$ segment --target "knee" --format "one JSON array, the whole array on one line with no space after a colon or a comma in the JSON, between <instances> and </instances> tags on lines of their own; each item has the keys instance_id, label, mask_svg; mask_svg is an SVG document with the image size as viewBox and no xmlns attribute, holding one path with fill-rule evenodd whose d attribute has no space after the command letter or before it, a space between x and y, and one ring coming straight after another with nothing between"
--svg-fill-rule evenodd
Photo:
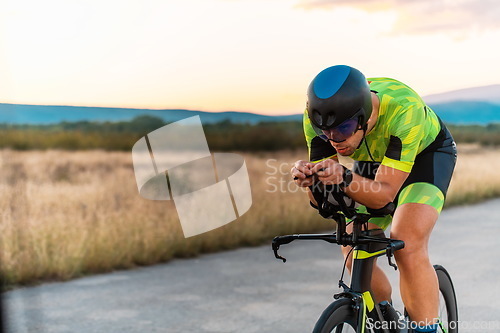
<instances>
[{"instance_id":1,"label":"knee","mask_svg":"<svg viewBox=\"0 0 500 333\"><path fill-rule=\"evenodd\" d=\"M400 265L411 265L422 260L429 260L428 247L428 242L427 237L415 237L407 234L395 232L391 232L391 238L404 240L406 246L401 250L395 252L395 257L399 264Z\"/></svg>"},{"instance_id":2,"label":"knee","mask_svg":"<svg viewBox=\"0 0 500 333\"><path fill-rule=\"evenodd\" d=\"M414 271L418 272L422 267L422 265L429 265L430 261L428 253L427 248L423 246L419 247L411 247L400 250L395 253L396 262L400 269L403 271L409 272Z\"/></svg>"}]
</instances>

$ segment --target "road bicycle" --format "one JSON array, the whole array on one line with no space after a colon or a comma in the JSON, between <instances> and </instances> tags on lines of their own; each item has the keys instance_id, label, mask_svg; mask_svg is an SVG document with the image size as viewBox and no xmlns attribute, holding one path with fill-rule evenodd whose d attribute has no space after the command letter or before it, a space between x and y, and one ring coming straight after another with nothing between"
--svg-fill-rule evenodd
<instances>
[{"instance_id":1,"label":"road bicycle","mask_svg":"<svg viewBox=\"0 0 500 333\"><path fill-rule=\"evenodd\" d=\"M313 333L348 332L396 333L403 332L413 332L413 323L405 310L403 315L399 314L387 301L376 305L371 289L371 280L375 258L382 256L387 256L389 265L397 269L392 259L395 252L404 248L404 241L386 238L382 229L368 229L368 219L383 216L394 211L394 205L387 205L384 210L373 210L369 213L358 213L352 200L345 195L338 186L322 186L322 190L315 189L312 194L318 199L318 193L323 196L320 213L324 217L337 221L336 232L325 234L301 234L278 236L273 239L272 248L276 258L286 262L285 258L279 255L278 251L280 246L296 240L322 240L327 242L344 246L352 246L352 250L347 257L352 254L353 262L350 287L343 281L347 260L345 259L339 285L344 291L334 295L335 300L322 313L313 329ZM445 268L439 265L434 266L438 278L440 295L438 332L458 333L458 316L456 296L451 278ZM346 233L346 226L352 222L353 232Z\"/></svg>"}]
</instances>

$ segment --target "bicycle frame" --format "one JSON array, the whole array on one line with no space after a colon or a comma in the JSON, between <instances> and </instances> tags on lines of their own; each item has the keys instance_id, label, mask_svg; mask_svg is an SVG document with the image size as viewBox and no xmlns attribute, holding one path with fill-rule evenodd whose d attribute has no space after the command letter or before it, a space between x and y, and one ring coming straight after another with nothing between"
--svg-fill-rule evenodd
<instances>
[{"instance_id":1,"label":"bicycle frame","mask_svg":"<svg viewBox=\"0 0 500 333\"><path fill-rule=\"evenodd\" d=\"M378 217L394 213L395 205L391 203L377 210L369 209L370 214L358 213L353 200L348 204L345 200L345 195L338 185L324 185L318 183L309 187L318 205L314 206L324 218L332 219L337 222L336 232L328 234L310 234L278 236L273 239L272 246L276 258L287 261L277 253L280 246L298 239L307 240L321 240L340 245L353 247L351 252L353 260L350 287L342 281L343 273L338 285L345 290L333 296L337 300L327 307L317 322L314 332L322 332L326 328L337 327L336 332L340 331L345 323L349 325L357 325L356 333L362 333L366 331L369 318L374 320L373 324L380 323L381 327L374 327L377 332L391 333L400 331L400 319L394 309L388 308L386 319L382 314L381 307L374 301L371 288L371 281L375 259L384 255L388 256L389 265L397 269L396 265L392 263L391 259L396 251L404 248L404 241L386 238L382 229L368 229L368 221L373 217ZM456 297L452 281L448 273L442 266L434 265L438 277L440 293L445 299L446 318L456 324L458 320ZM346 321L330 322L332 312L347 306L351 307L353 312L342 315ZM350 219L354 229L349 235L346 231L346 218ZM458 331L450 326L445 327L440 318L439 325L444 333L447 327L450 332L456 333ZM397 327L389 327L383 325L395 323ZM410 318L406 315L405 322L411 322ZM346 260L343 266L345 270Z\"/></svg>"},{"instance_id":2,"label":"bicycle frame","mask_svg":"<svg viewBox=\"0 0 500 333\"><path fill-rule=\"evenodd\" d=\"M373 299L371 289L371 280L375 258L387 254L387 247L382 243L371 242L369 243L356 245L352 252L353 262L350 287L343 293L351 294L349 298L352 298L352 294L361 295L362 303L362 307L357 309L358 311L362 309L362 314L358 316L358 332L364 332L368 318L368 313L372 312L375 308L376 317L380 320L384 320L380 310ZM380 228L363 232L366 236L384 239L384 232Z\"/></svg>"},{"instance_id":3,"label":"bicycle frame","mask_svg":"<svg viewBox=\"0 0 500 333\"><path fill-rule=\"evenodd\" d=\"M353 226L353 231L350 235L346 233L346 227L345 216L341 214L335 214L333 218L337 220L337 231L331 234L302 234L278 236L273 239L272 246L276 258L287 261L277 253L280 245L287 244L295 240L321 240L346 246L350 245L354 247L352 253L353 259L353 263L350 286L347 286L341 279L338 286L343 287L344 291L338 294L334 295L335 300L344 297L352 300L354 310L356 314L358 323L356 332L365 333L369 313L377 321L382 322L384 319L378 304L376 304L372 296L371 285L371 280L375 259L380 256L387 255L390 265L397 268L391 261L394 252L404 247L404 241L386 238L382 229L367 229L367 222L372 215L366 214L360 214L354 215L352 220ZM390 333L387 329L382 328L382 332ZM365 226L365 230L361 231L363 226Z\"/></svg>"},{"instance_id":4,"label":"bicycle frame","mask_svg":"<svg viewBox=\"0 0 500 333\"><path fill-rule=\"evenodd\" d=\"M336 298L347 297L355 300L361 298L362 302L361 306L356 308L358 312L358 332L365 332L369 313L374 320L381 322L385 320L378 305L372 296L371 279L376 258L387 254L391 266L396 267L391 261L391 257L395 251L404 247L404 243L402 241L386 238L382 229L367 230L362 232L359 241L367 240L369 242L359 244L355 246L352 253L353 263L351 277L350 287L344 285L344 293L333 296ZM389 332L386 328L381 328L381 332Z\"/></svg>"}]
</instances>

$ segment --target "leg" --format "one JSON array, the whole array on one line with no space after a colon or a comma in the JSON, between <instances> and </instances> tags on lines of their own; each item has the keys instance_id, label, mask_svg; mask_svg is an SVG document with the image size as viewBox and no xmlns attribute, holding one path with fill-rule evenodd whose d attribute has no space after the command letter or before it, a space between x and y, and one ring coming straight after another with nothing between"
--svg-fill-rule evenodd
<instances>
[{"instance_id":1,"label":"leg","mask_svg":"<svg viewBox=\"0 0 500 333\"><path fill-rule=\"evenodd\" d=\"M374 298L377 303L379 303L385 300L389 301L391 300L392 288L390 283L386 275L382 269L378 265L376 260L373 267L373 271L371 283ZM351 246L341 247L344 258L347 256L352 247ZM352 256L349 256L347 263L347 267L350 273L351 272L352 266ZM381 228L379 226L369 223L369 229ZM350 224L347 229L348 233L352 232L352 227Z\"/></svg>"},{"instance_id":2,"label":"leg","mask_svg":"<svg viewBox=\"0 0 500 333\"><path fill-rule=\"evenodd\" d=\"M391 232L391 237L405 241L405 249L395 252L395 257L400 270L400 282L401 296L411 318L418 323L426 323L433 324L438 315L438 306L439 300L438 296L439 288L436 274L430 262L428 254L428 243L431 232L438 218L438 211L430 205L414 203L405 203L397 208L393 220L393 224Z\"/></svg>"}]
</instances>

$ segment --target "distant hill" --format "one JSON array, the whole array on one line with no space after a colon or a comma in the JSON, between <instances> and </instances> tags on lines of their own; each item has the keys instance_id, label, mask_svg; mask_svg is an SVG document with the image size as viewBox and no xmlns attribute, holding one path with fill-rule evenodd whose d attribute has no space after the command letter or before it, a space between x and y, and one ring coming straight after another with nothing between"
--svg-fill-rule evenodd
<instances>
[{"instance_id":1,"label":"distant hill","mask_svg":"<svg viewBox=\"0 0 500 333\"><path fill-rule=\"evenodd\" d=\"M91 121L105 122L126 121L142 115L148 115L160 118L167 122L175 121L192 116L199 115L203 123L213 123L225 120L229 120L235 123L248 123L253 124L261 122L299 121L303 118L301 114L278 116L271 116L245 112L208 112L177 109L154 110L148 109L113 108L71 106L45 106L10 104L0 104L0 123L23 124L53 124L62 122Z\"/></svg>"},{"instance_id":2,"label":"distant hill","mask_svg":"<svg viewBox=\"0 0 500 333\"><path fill-rule=\"evenodd\" d=\"M106 122L127 121L142 115L148 115L160 118L167 122L176 121L190 116L199 115L203 123L207 124L228 120L234 123L247 123L254 124L261 122L301 121L303 117L300 113L282 116L271 116L245 112L208 112L178 109L155 110L147 109L117 108L70 106L40 106L34 105L0 104L0 123L23 124L53 124L62 122L89 121ZM444 122L458 124L485 124L495 122L500 122L500 84L463 89L423 97L424 101L436 111Z\"/></svg>"},{"instance_id":3,"label":"distant hill","mask_svg":"<svg viewBox=\"0 0 500 333\"><path fill-rule=\"evenodd\" d=\"M476 101L456 101L452 102L435 104L428 104L439 116L445 123L462 124L479 124L500 123L500 104L494 104L486 102Z\"/></svg>"},{"instance_id":4,"label":"distant hill","mask_svg":"<svg viewBox=\"0 0 500 333\"><path fill-rule=\"evenodd\" d=\"M485 124L495 122L500 122L500 85L488 85L490 86L477 87L457 90L439 94L430 95L423 97L424 101L437 112L444 122L459 124L471 124L469 123Z\"/></svg>"},{"instance_id":5,"label":"distant hill","mask_svg":"<svg viewBox=\"0 0 500 333\"><path fill-rule=\"evenodd\" d=\"M500 84L496 84L498 85L493 85L463 89L437 94L429 95L422 98L429 104L439 104L451 102L462 101L478 101L490 103L495 104L500 104Z\"/></svg>"}]
</instances>

